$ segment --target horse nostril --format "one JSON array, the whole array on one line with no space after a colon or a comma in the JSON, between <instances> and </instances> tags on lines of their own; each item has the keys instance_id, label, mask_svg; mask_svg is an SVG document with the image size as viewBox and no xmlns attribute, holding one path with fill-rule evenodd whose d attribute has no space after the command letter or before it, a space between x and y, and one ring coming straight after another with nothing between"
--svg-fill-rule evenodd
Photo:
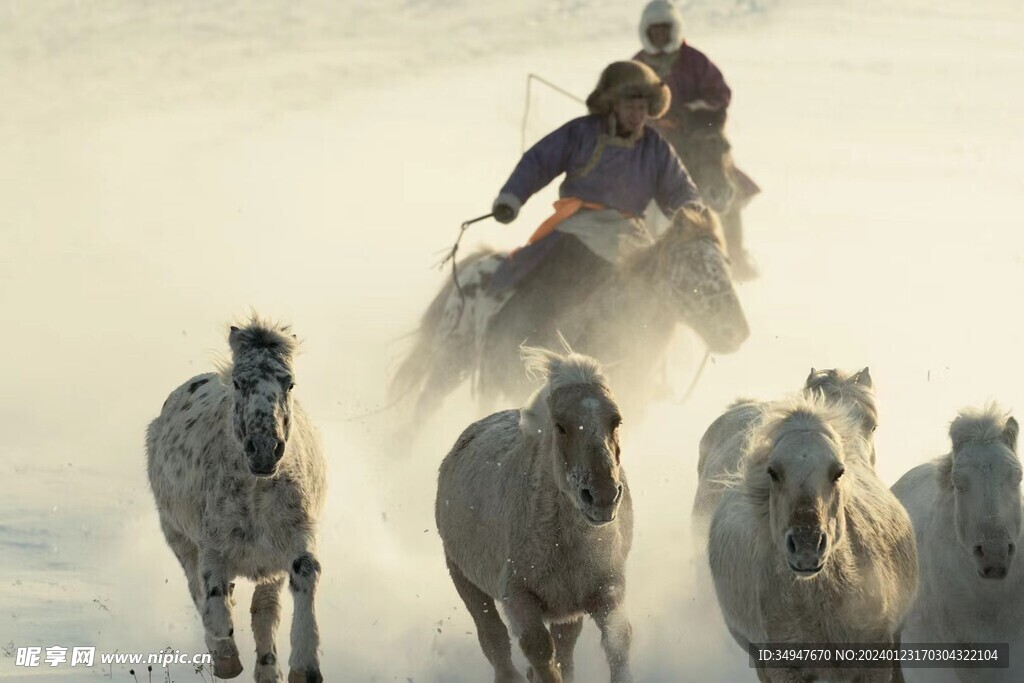
<instances>
[{"instance_id":1,"label":"horse nostril","mask_svg":"<svg viewBox=\"0 0 1024 683\"><path fill-rule=\"evenodd\" d=\"M1010 543L1008 547L1008 553L1011 557L1014 554L1016 547L1014 543Z\"/></svg>"},{"instance_id":2,"label":"horse nostril","mask_svg":"<svg viewBox=\"0 0 1024 683\"><path fill-rule=\"evenodd\" d=\"M619 483L616 490L616 494L613 502L618 503L621 498L623 491L623 486Z\"/></svg>"},{"instance_id":3,"label":"horse nostril","mask_svg":"<svg viewBox=\"0 0 1024 683\"><path fill-rule=\"evenodd\" d=\"M984 558L984 552L981 544L974 546L973 551L974 555L979 558Z\"/></svg>"},{"instance_id":4,"label":"horse nostril","mask_svg":"<svg viewBox=\"0 0 1024 683\"><path fill-rule=\"evenodd\" d=\"M787 550L791 553L795 554L797 549L794 538L792 534L787 534L786 541Z\"/></svg>"},{"instance_id":5,"label":"horse nostril","mask_svg":"<svg viewBox=\"0 0 1024 683\"><path fill-rule=\"evenodd\" d=\"M285 449L285 441L278 441L277 445L274 451L275 458L279 460L283 457Z\"/></svg>"},{"instance_id":6,"label":"horse nostril","mask_svg":"<svg viewBox=\"0 0 1024 683\"><path fill-rule=\"evenodd\" d=\"M823 553L825 549L826 545L827 538L823 533L819 538L817 549L819 553Z\"/></svg>"},{"instance_id":7,"label":"horse nostril","mask_svg":"<svg viewBox=\"0 0 1024 683\"><path fill-rule=\"evenodd\" d=\"M244 446L245 453L251 456L254 454L256 449L253 440L246 440Z\"/></svg>"},{"instance_id":8,"label":"horse nostril","mask_svg":"<svg viewBox=\"0 0 1024 683\"><path fill-rule=\"evenodd\" d=\"M591 491L585 488L580 491L580 497L583 502L588 505L593 505L594 500Z\"/></svg>"}]
</instances>

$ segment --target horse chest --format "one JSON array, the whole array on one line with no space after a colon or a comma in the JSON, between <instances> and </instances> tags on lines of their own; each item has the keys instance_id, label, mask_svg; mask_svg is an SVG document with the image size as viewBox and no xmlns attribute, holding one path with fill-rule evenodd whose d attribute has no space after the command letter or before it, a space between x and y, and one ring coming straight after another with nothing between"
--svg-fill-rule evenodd
<instances>
[{"instance_id":1,"label":"horse chest","mask_svg":"<svg viewBox=\"0 0 1024 683\"><path fill-rule=\"evenodd\" d=\"M532 593L540 599L548 617L556 618L590 610L609 601L609 597L622 591L621 581L617 577L621 576L621 568L616 565L614 558L618 556L615 532L609 529L609 537L600 541L594 539L584 542L563 539L552 544L525 569L525 582Z\"/></svg>"},{"instance_id":2,"label":"horse chest","mask_svg":"<svg viewBox=\"0 0 1024 683\"><path fill-rule=\"evenodd\" d=\"M217 496L212 504L208 504L205 525L207 535L236 566L240 573L251 575L263 575L286 566L295 552L294 547L297 539L303 536L305 518L300 507L292 501L280 484L267 483L264 490L251 485L238 486L238 482L228 482L225 487L231 495Z\"/></svg>"}]
</instances>

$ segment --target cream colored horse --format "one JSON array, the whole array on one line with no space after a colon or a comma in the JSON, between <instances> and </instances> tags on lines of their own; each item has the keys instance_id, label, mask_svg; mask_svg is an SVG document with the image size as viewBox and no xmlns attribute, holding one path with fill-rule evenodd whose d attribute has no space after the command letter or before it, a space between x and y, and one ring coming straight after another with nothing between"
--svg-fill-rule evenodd
<instances>
[{"instance_id":1,"label":"cream colored horse","mask_svg":"<svg viewBox=\"0 0 1024 683\"><path fill-rule=\"evenodd\" d=\"M905 670L907 680L1024 681L1024 563L1017 556L1021 542L1022 518L1021 464L1017 452L1018 423L994 405L982 410L964 410L950 427L951 453L910 470L893 487L893 492L905 506L913 522L920 556L921 580L918 596L903 630L903 642L956 643L1009 643L1012 649L1010 669Z\"/></svg>"},{"instance_id":2,"label":"cream colored horse","mask_svg":"<svg viewBox=\"0 0 1024 683\"><path fill-rule=\"evenodd\" d=\"M497 683L523 682L512 661L509 634L496 609L495 600L503 606L514 635L531 665L531 681L558 683L573 679L573 650L587 613L600 627L613 683L631 682L629 663L631 628L622 608L625 585L625 562L631 546L633 520L630 493L622 467L618 433L620 415L611 392L595 360L572 353L566 357L536 350L527 353L528 366L548 380L523 409L501 411L473 424L464 431L440 467L435 517L452 580L475 622L481 647L494 668Z\"/></svg>"},{"instance_id":3,"label":"cream colored horse","mask_svg":"<svg viewBox=\"0 0 1024 683\"><path fill-rule=\"evenodd\" d=\"M692 518L695 539L705 539L711 516L718 502L726 480L735 473L748 445L748 438L763 416L767 403L748 400L736 401L708 427L700 442L698 465L698 487L693 507ZM825 400L848 406L853 411L861 427L860 432L870 445L872 465L875 458L873 434L878 422L878 412L869 369L865 368L849 375L837 369L818 370L812 369L804 384L804 395L810 397L821 394Z\"/></svg>"},{"instance_id":4,"label":"cream colored horse","mask_svg":"<svg viewBox=\"0 0 1024 683\"><path fill-rule=\"evenodd\" d=\"M801 396L769 406L752 435L740 467L742 473L724 491L712 517L708 541L709 558L716 594L728 628L743 649L759 643L893 644L916 592L917 556L910 520L898 501L878 479L870 462L870 449L855 411L849 406ZM756 670L761 681L788 682L815 680L880 682L892 680L892 669L852 669L803 665L793 668L769 668Z\"/></svg>"}]
</instances>

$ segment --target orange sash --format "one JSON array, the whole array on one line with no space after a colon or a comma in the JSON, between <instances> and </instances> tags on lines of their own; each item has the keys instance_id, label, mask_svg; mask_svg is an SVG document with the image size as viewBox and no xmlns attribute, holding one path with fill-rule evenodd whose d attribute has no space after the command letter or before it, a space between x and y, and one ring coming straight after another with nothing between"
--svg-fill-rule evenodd
<instances>
[{"instance_id":1,"label":"orange sash","mask_svg":"<svg viewBox=\"0 0 1024 683\"><path fill-rule=\"evenodd\" d=\"M604 210L608 208L596 202L588 202L576 197L567 197L556 200L553 205L556 211L539 226L527 241L527 245L531 245L549 235L563 222L584 208L595 210Z\"/></svg>"}]
</instances>

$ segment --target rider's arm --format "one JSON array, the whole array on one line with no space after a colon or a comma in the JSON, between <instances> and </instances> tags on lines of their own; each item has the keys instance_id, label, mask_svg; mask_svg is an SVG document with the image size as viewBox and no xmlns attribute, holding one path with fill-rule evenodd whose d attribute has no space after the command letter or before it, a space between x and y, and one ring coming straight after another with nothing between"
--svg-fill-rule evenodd
<instances>
[{"instance_id":1,"label":"rider's arm","mask_svg":"<svg viewBox=\"0 0 1024 683\"><path fill-rule=\"evenodd\" d=\"M726 83L723 75L716 65L701 52L695 50L693 72L695 77L694 100L701 100L714 109L727 108L731 100L731 90Z\"/></svg>"},{"instance_id":2,"label":"rider's arm","mask_svg":"<svg viewBox=\"0 0 1024 683\"><path fill-rule=\"evenodd\" d=\"M685 204L700 200L699 192L673 148L659 137L660 144L657 153L659 171L656 190L654 199L663 213L667 216L672 216L681 207Z\"/></svg>"},{"instance_id":3,"label":"rider's arm","mask_svg":"<svg viewBox=\"0 0 1024 683\"><path fill-rule=\"evenodd\" d=\"M577 120L568 123L543 138L525 153L499 194L499 200L504 196L518 200L518 206L512 207L516 210L534 194L542 189L558 176L567 170L572 142L577 124Z\"/></svg>"}]
</instances>

